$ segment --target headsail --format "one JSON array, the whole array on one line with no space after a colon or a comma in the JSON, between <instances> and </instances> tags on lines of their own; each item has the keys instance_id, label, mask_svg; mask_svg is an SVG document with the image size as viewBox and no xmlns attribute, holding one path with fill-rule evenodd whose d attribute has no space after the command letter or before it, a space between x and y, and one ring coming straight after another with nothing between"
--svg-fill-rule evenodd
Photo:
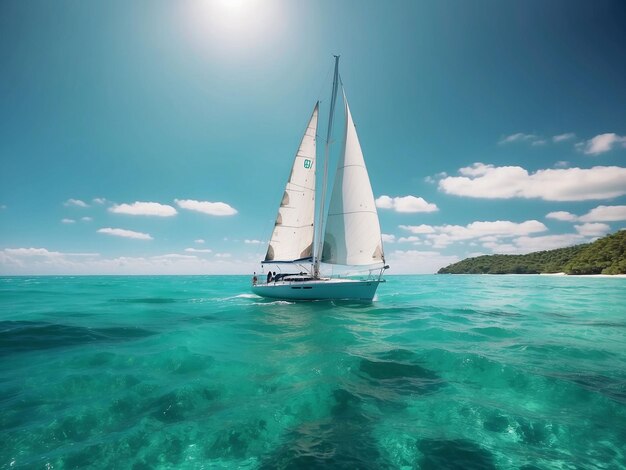
<instances>
[{"instance_id":1,"label":"headsail","mask_svg":"<svg viewBox=\"0 0 626 470\"><path fill-rule=\"evenodd\" d=\"M326 224L321 261L325 263L355 266L360 265L371 265L384 262L380 226L371 185L358 138L347 101L344 93L346 121L344 149L339 161L335 178Z\"/></svg>"},{"instance_id":2,"label":"headsail","mask_svg":"<svg viewBox=\"0 0 626 470\"><path fill-rule=\"evenodd\" d=\"M280 205L275 225L264 262L288 262L312 258L313 252L315 198L316 138L318 115L318 102L314 109L298 150L295 156L293 166Z\"/></svg>"}]
</instances>

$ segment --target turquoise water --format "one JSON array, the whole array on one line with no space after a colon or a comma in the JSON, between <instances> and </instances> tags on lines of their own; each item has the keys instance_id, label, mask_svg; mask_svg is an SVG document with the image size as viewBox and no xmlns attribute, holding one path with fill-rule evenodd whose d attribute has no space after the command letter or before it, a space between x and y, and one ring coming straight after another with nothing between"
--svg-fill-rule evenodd
<instances>
[{"instance_id":1,"label":"turquoise water","mask_svg":"<svg viewBox=\"0 0 626 470\"><path fill-rule=\"evenodd\" d=\"M0 468L245 468L404 468L523 469L626 468L626 279L531 276L432 276L391 276L372 304L319 302L293 303L263 300L248 293L248 276L82 277L0 277Z\"/></svg>"}]
</instances>

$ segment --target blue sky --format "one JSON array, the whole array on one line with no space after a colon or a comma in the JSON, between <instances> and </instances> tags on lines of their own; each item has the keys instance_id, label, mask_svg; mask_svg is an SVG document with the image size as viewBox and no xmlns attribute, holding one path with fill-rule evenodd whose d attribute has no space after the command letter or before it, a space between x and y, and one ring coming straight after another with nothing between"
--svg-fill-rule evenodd
<instances>
[{"instance_id":1,"label":"blue sky","mask_svg":"<svg viewBox=\"0 0 626 470\"><path fill-rule=\"evenodd\" d=\"M474 1L346 1L210 0L178 1L3 1L0 8L0 274L250 273L263 257L291 162L316 99L322 99L321 127L330 90L332 54L341 54L340 69L377 199L390 273L433 272L445 264L475 254L520 253L585 242L626 227L626 5L619 1Z\"/></svg>"}]
</instances>

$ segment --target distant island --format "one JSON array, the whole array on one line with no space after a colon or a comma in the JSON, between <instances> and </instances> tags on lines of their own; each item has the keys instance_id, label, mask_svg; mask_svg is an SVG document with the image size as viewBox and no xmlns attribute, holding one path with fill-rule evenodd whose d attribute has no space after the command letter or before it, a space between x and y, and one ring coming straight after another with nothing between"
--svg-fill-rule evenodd
<instances>
[{"instance_id":1,"label":"distant island","mask_svg":"<svg viewBox=\"0 0 626 470\"><path fill-rule=\"evenodd\" d=\"M536 274L563 273L571 275L583 275L604 274L609 275L626 274L626 230L620 230L614 234L606 236L591 243L553 250L536 252L523 255L486 255L463 260L440 269L437 274Z\"/></svg>"}]
</instances>

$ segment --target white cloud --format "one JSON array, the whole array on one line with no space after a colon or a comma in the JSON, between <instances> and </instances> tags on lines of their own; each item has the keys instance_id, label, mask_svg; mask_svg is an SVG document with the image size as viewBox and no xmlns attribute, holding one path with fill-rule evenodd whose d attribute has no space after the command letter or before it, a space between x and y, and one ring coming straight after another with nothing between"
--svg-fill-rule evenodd
<instances>
[{"instance_id":1,"label":"white cloud","mask_svg":"<svg viewBox=\"0 0 626 470\"><path fill-rule=\"evenodd\" d=\"M78 199L74 199L70 198L64 204L65 206L72 207L80 207L85 208L90 206L83 201Z\"/></svg>"},{"instance_id":2,"label":"white cloud","mask_svg":"<svg viewBox=\"0 0 626 470\"><path fill-rule=\"evenodd\" d=\"M146 240L151 240L153 239L149 234L145 233L128 230L124 229L114 228L100 228L97 232L111 235L116 236L135 239Z\"/></svg>"},{"instance_id":3,"label":"white cloud","mask_svg":"<svg viewBox=\"0 0 626 470\"><path fill-rule=\"evenodd\" d=\"M381 234L381 238L384 244L385 243L394 243L396 238L395 235L391 234L383 234L385 233Z\"/></svg>"},{"instance_id":4,"label":"white cloud","mask_svg":"<svg viewBox=\"0 0 626 470\"><path fill-rule=\"evenodd\" d=\"M554 168L566 168L570 166L570 162L566 161L558 161L554 164Z\"/></svg>"},{"instance_id":5,"label":"white cloud","mask_svg":"<svg viewBox=\"0 0 626 470\"><path fill-rule=\"evenodd\" d=\"M54 251L50 251L44 248L34 248L9 248L2 250L7 254L19 256L43 256L47 257L54 256L61 256L62 253Z\"/></svg>"},{"instance_id":6,"label":"white cloud","mask_svg":"<svg viewBox=\"0 0 626 470\"><path fill-rule=\"evenodd\" d=\"M590 237L600 237L606 234L610 231L610 227L608 224L600 223L585 223L583 224L574 226L578 233L583 236Z\"/></svg>"},{"instance_id":7,"label":"white cloud","mask_svg":"<svg viewBox=\"0 0 626 470\"><path fill-rule=\"evenodd\" d=\"M434 248L444 248L455 242L476 239L489 242L495 242L502 238L508 238L546 231L547 227L542 223L536 220L529 220L524 222L518 223L510 221L479 221L473 222L465 226L453 225L429 226L430 225L410 226L402 225L399 227L415 234L424 234L427 239L431 242ZM408 237L406 240L415 242Z\"/></svg>"},{"instance_id":8,"label":"white cloud","mask_svg":"<svg viewBox=\"0 0 626 470\"><path fill-rule=\"evenodd\" d=\"M533 142L539 139L536 135L532 134L517 133L504 137L499 141L499 145L519 142Z\"/></svg>"},{"instance_id":9,"label":"white cloud","mask_svg":"<svg viewBox=\"0 0 626 470\"><path fill-rule=\"evenodd\" d=\"M150 258L150 259L158 261L161 260L184 260L197 259L197 257L193 255L186 255L175 253L170 253L172 254L167 254L154 256Z\"/></svg>"},{"instance_id":10,"label":"white cloud","mask_svg":"<svg viewBox=\"0 0 626 470\"><path fill-rule=\"evenodd\" d=\"M596 155L610 151L615 146L621 144L622 147L626 147L626 136L620 136L614 133L604 133L596 136L586 142L583 150L585 154Z\"/></svg>"},{"instance_id":11,"label":"white cloud","mask_svg":"<svg viewBox=\"0 0 626 470\"><path fill-rule=\"evenodd\" d=\"M86 217L82 217L81 220L85 222L89 222L93 220L93 218L92 217L84 216Z\"/></svg>"},{"instance_id":12,"label":"white cloud","mask_svg":"<svg viewBox=\"0 0 626 470\"><path fill-rule=\"evenodd\" d=\"M245 239L244 242L246 244L262 244L263 242L261 240L251 239Z\"/></svg>"},{"instance_id":13,"label":"white cloud","mask_svg":"<svg viewBox=\"0 0 626 470\"><path fill-rule=\"evenodd\" d=\"M201 249L191 248L187 248L183 251L187 252L196 253L212 253L212 250L210 249Z\"/></svg>"},{"instance_id":14,"label":"white cloud","mask_svg":"<svg viewBox=\"0 0 626 470\"><path fill-rule=\"evenodd\" d=\"M439 189L445 193L476 198L538 198L555 201L575 201L611 198L626 194L626 168L612 166L610 167L599 166L588 169L575 168L561 169L545 169L530 173L520 166L510 166L498 167L475 162L472 166L460 169L459 172L464 176L443 178L439 183Z\"/></svg>"},{"instance_id":15,"label":"white cloud","mask_svg":"<svg viewBox=\"0 0 626 470\"><path fill-rule=\"evenodd\" d=\"M6 254L14 256L25 257L39 257L54 258L62 256L79 257L96 257L101 256L97 253L64 253L56 251L50 251L44 248L7 248L2 251Z\"/></svg>"},{"instance_id":16,"label":"white cloud","mask_svg":"<svg viewBox=\"0 0 626 470\"><path fill-rule=\"evenodd\" d=\"M541 146L546 145L547 141L542 139L538 140L533 141L531 145L534 146Z\"/></svg>"},{"instance_id":17,"label":"white cloud","mask_svg":"<svg viewBox=\"0 0 626 470\"><path fill-rule=\"evenodd\" d=\"M93 201L92 202L96 204L100 204L101 205L106 203L106 199L104 198L95 198L91 200Z\"/></svg>"},{"instance_id":18,"label":"white cloud","mask_svg":"<svg viewBox=\"0 0 626 470\"><path fill-rule=\"evenodd\" d=\"M573 133L563 133L565 134L556 135L552 137L552 141L556 143L557 143L569 140L575 138L575 134Z\"/></svg>"},{"instance_id":19,"label":"white cloud","mask_svg":"<svg viewBox=\"0 0 626 470\"><path fill-rule=\"evenodd\" d=\"M198 239L194 240L195 243L200 244L204 244L205 242L205 240L203 239Z\"/></svg>"},{"instance_id":20,"label":"white cloud","mask_svg":"<svg viewBox=\"0 0 626 470\"><path fill-rule=\"evenodd\" d=\"M614 206L608 206L600 205L593 209L583 216L579 217L579 220L583 222L602 222L621 221L626 220L626 205Z\"/></svg>"},{"instance_id":21,"label":"white cloud","mask_svg":"<svg viewBox=\"0 0 626 470\"><path fill-rule=\"evenodd\" d=\"M401 237L398 239L398 243L408 243L419 244L422 242L420 238L412 235L413 236L405 237Z\"/></svg>"},{"instance_id":22,"label":"white cloud","mask_svg":"<svg viewBox=\"0 0 626 470\"><path fill-rule=\"evenodd\" d=\"M519 237L501 244L496 242L488 242L483 244L484 247L491 249L493 253L514 254L524 254L532 252L556 249L586 242L583 236L579 234L564 234L560 235L550 235L530 237L526 236Z\"/></svg>"},{"instance_id":23,"label":"white cloud","mask_svg":"<svg viewBox=\"0 0 626 470\"><path fill-rule=\"evenodd\" d=\"M125 204L115 205L108 209L110 212L118 214L137 215L168 217L176 215L177 211L174 207L154 202L143 202L139 201L131 204Z\"/></svg>"},{"instance_id":24,"label":"white cloud","mask_svg":"<svg viewBox=\"0 0 626 470\"><path fill-rule=\"evenodd\" d=\"M74 219L64 218L61 221L62 223L67 224L71 224L75 223L75 221Z\"/></svg>"},{"instance_id":25,"label":"white cloud","mask_svg":"<svg viewBox=\"0 0 626 470\"><path fill-rule=\"evenodd\" d=\"M391 209L397 212L406 213L429 212L433 212L438 210L436 204L429 203L421 197L417 197L410 195L402 197L391 197L384 195L376 199L376 205L378 208Z\"/></svg>"},{"instance_id":26,"label":"white cloud","mask_svg":"<svg viewBox=\"0 0 626 470\"><path fill-rule=\"evenodd\" d=\"M443 255L436 251L400 250L395 250L387 254L386 259L391 268L389 273L398 274L429 274L437 272L440 268L459 261L458 256L448 255Z\"/></svg>"},{"instance_id":27,"label":"white cloud","mask_svg":"<svg viewBox=\"0 0 626 470\"><path fill-rule=\"evenodd\" d=\"M399 225L399 228L406 230L414 234L424 234L435 233L436 230L432 226L424 224L420 224L422 225L413 226L405 225Z\"/></svg>"},{"instance_id":28,"label":"white cloud","mask_svg":"<svg viewBox=\"0 0 626 470\"><path fill-rule=\"evenodd\" d=\"M220 202L213 202L190 200L183 200L175 199L176 204L181 208L216 216L230 216L238 213L238 211L226 203Z\"/></svg>"},{"instance_id":29,"label":"white cloud","mask_svg":"<svg viewBox=\"0 0 626 470\"><path fill-rule=\"evenodd\" d=\"M579 218L575 215L569 212L563 211L554 211L556 212L552 212L548 213L545 217L551 219L562 221L577 221L578 219Z\"/></svg>"},{"instance_id":30,"label":"white cloud","mask_svg":"<svg viewBox=\"0 0 626 470\"><path fill-rule=\"evenodd\" d=\"M0 273L5 274L119 274L133 275L144 274L231 274L253 273L259 263L256 257L250 256L245 259L215 259L175 253L145 257L133 257L121 256L113 258L102 258L96 253L65 253L50 251L44 248L15 248L11 249L0 250Z\"/></svg>"},{"instance_id":31,"label":"white cloud","mask_svg":"<svg viewBox=\"0 0 626 470\"><path fill-rule=\"evenodd\" d=\"M216 252L215 257L220 258L230 258L233 256L229 253L217 253Z\"/></svg>"}]
</instances>

